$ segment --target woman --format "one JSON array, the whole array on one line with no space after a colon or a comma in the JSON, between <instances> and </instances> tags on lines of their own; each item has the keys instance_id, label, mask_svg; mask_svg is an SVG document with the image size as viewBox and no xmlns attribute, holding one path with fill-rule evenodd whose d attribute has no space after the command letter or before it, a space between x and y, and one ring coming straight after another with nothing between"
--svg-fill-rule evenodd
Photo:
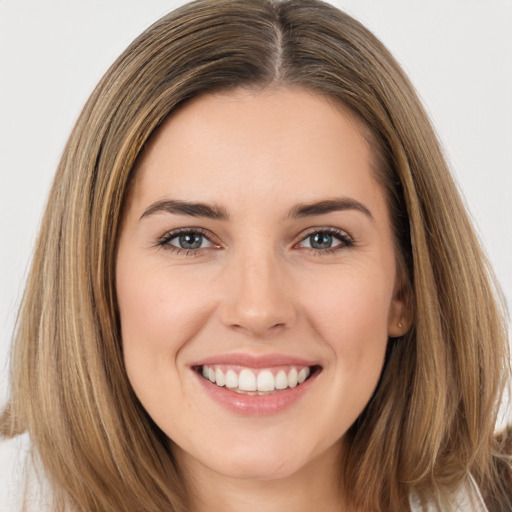
<instances>
[{"instance_id":1,"label":"woman","mask_svg":"<svg viewBox=\"0 0 512 512\"><path fill-rule=\"evenodd\" d=\"M432 128L407 78L383 46L363 26L334 8L312 0L280 3L248 0L191 3L164 18L139 37L107 72L88 102L68 142L49 199L21 311L13 358L12 400L2 417L2 435L11 437L27 430L54 492L56 509L99 510L393 510L450 509L503 510L510 506L510 470L505 451L493 435L498 405L508 373L507 331L501 306L495 297L491 274L446 166Z\"/></svg>"}]
</instances>

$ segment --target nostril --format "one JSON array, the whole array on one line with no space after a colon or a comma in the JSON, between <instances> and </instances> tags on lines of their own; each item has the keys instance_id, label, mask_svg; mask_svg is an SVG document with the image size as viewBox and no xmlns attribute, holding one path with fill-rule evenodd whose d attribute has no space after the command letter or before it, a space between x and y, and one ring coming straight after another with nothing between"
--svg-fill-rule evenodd
<instances>
[{"instance_id":1,"label":"nostril","mask_svg":"<svg viewBox=\"0 0 512 512\"><path fill-rule=\"evenodd\" d=\"M233 330L244 332L258 336L263 336L279 332L287 328L288 324L286 321L277 321L268 314L257 314L254 313L245 315L239 314L235 320L234 315L230 317L225 315L222 322Z\"/></svg>"}]
</instances>

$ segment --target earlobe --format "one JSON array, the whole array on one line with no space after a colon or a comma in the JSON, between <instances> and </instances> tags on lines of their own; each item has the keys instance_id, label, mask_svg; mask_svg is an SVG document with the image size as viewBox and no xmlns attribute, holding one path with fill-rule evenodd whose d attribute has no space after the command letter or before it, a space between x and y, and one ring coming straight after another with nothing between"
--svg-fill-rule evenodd
<instances>
[{"instance_id":1,"label":"earlobe","mask_svg":"<svg viewBox=\"0 0 512 512\"><path fill-rule=\"evenodd\" d=\"M388 337L393 338L398 338L406 334L411 327L413 314L412 301L412 293L403 265L399 265L394 288L392 300L390 306L388 318Z\"/></svg>"},{"instance_id":2,"label":"earlobe","mask_svg":"<svg viewBox=\"0 0 512 512\"><path fill-rule=\"evenodd\" d=\"M393 338L397 338L402 336L407 332L407 328L405 327L403 322L394 322L389 325L388 330L388 337Z\"/></svg>"},{"instance_id":3,"label":"earlobe","mask_svg":"<svg viewBox=\"0 0 512 512\"><path fill-rule=\"evenodd\" d=\"M396 320L390 321L388 327L388 337L395 338L403 336L409 329L409 322L404 319L406 318L398 316Z\"/></svg>"},{"instance_id":4,"label":"earlobe","mask_svg":"<svg viewBox=\"0 0 512 512\"><path fill-rule=\"evenodd\" d=\"M402 321L397 321L399 322L394 322L389 325L388 332L388 337L395 338L397 338L403 336L408 330L408 326Z\"/></svg>"},{"instance_id":5,"label":"earlobe","mask_svg":"<svg viewBox=\"0 0 512 512\"><path fill-rule=\"evenodd\" d=\"M410 319L409 308L407 308L405 300L401 293L392 300L389 314L388 327L388 337L395 338L403 336L410 328L411 321Z\"/></svg>"}]
</instances>

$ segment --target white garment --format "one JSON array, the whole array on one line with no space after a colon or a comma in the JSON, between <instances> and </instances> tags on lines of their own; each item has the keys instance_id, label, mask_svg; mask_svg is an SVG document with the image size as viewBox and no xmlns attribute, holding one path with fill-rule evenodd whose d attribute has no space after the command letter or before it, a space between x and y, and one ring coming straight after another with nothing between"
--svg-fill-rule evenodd
<instances>
[{"instance_id":1,"label":"white garment","mask_svg":"<svg viewBox=\"0 0 512 512\"><path fill-rule=\"evenodd\" d=\"M480 491L476 483L471 475L468 475L468 479L449 499L451 507L449 512L488 512L488 511ZM411 496L410 503L412 512L425 512L416 496ZM448 512L444 510L440 511L435 504L429 504L427 507L426 512Z\"/></svg>"}]
</instances>

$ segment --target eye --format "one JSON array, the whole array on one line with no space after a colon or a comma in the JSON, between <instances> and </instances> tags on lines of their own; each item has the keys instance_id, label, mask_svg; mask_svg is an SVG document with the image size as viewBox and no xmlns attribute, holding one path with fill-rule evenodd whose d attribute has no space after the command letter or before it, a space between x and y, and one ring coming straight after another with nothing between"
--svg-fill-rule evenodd
<instances>
[{"instance_id":1,"label":"eye","mask_svg":"<svg viewBox=\"0 0 512 512\"><path fill-rule=\"evenodd\" d=\"M189 233L183 233L172 238L167 242L171 245L174 245L182 249L190 250L194 250L198 249L203 248L204 245L208 246L209 242L203 235L198 233L191 232Z\"/></svg>"},{"instance_id":2,"label":"eye","mask_svg":"<svg viewBox=\"0 0 512 512\"><path fill-rule=\"evenodd\" d=\"M324 229L315 229L314 231L310 231L298 244L299 247L315 251L316 252L331 252L344 247L351 247L354 243L350 236L343 231L335 228L326 228Z\"/></svg>"},{"instance_id":3,"label":"eye","mask_svg":"<svg viewBox=\"0 0 512 512\"><path fill-rule=\"evenodd\" d=\"M174 230L164 235L157 243L158 246L170 250L178 252L186 252L187 254L199 252L203 249L207 249L213 247L218 247L200 230L186 229L188 230Z\"/></svg>"}]
</instances>

